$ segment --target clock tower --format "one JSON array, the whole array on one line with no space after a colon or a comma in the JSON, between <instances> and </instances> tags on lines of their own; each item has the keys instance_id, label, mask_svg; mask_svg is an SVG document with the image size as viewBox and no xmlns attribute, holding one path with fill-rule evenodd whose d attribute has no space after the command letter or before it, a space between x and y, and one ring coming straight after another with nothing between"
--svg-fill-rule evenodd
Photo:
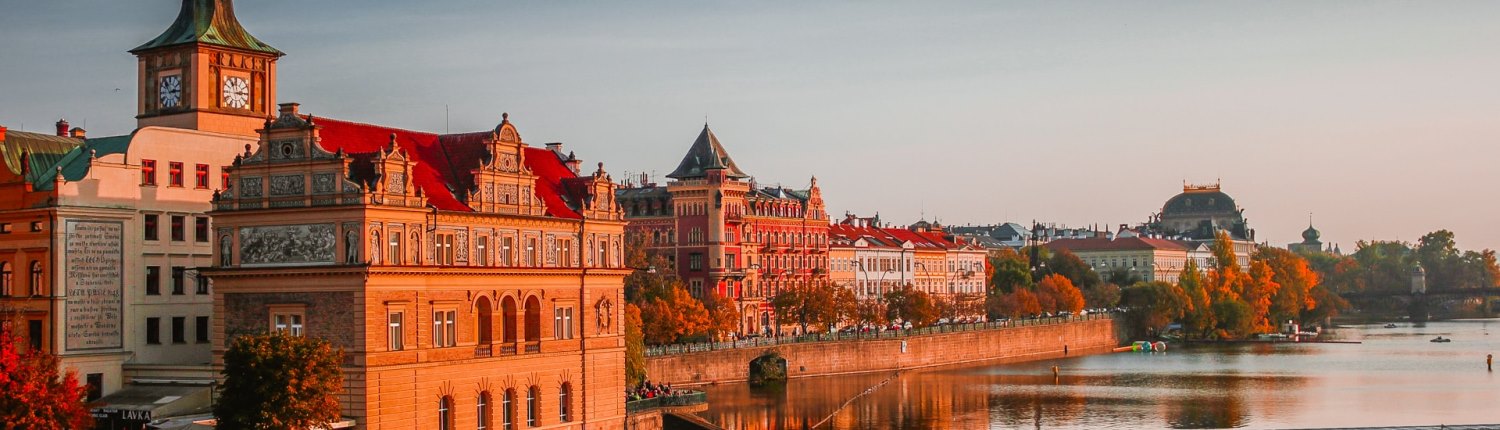
<instances>
[{"instance_id":1,"label":"clock tower","mask_svg":"<svg viewBox=\"0 0 1500 430\"><path fill-rule=\"evenodd\" d=\"M183 0L179 15L170 27L156 38L130 51L138 57L138 127L165 126L232 134L254 136L275 107L275 63L284 53L258 40L241 26L234 14L231 0Z\"/></svg>"}]
</instances>

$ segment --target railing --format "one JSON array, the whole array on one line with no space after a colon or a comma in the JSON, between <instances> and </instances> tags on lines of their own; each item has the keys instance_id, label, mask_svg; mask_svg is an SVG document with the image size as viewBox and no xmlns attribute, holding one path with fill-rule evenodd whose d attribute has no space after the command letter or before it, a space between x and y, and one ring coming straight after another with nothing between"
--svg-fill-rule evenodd
<instances>
[{"instance_id":1,"label":"railing","mask_svg":"<svg viewBox=\"0 0 1500 430\"><path fill-rule=\"evenodd\" d=\"M515 344L503 344L501 347L501 355L515 355L517 352L517 348Z\"/></svg>"},{"instance_id":2,"label":"railing","mask_svg":"<svg viewBox=\"0 0 1500 430\"><path fill-rule=\"evenodd\" d=\"M653 398L636 400L626 402L626 407L627 413L632 413L654 408L695 405L707 403L707 397L705 392L699 391L691 391L684 394L657 397Z\"/></svg>"},{"instance_id":3,"label":"railing","mask_svg":"<svg viewBox=\"0 0 1500 430\"><path fill-rule=\"evenodd\" d=\"M1006 329L1018 327L1061 324L1075 322L1108 319L1112 316L1103 312L1085 315L1011 320L982 323L936 325L917 329L881 330L865 333L819 333L796 336L756 337L726 342L708 342L651 346L646 347L645 355L649 357L710 351L723 349L754 348L787 344L904 338L908 337L944 333Z\"/></svg>"},{"instance_id":4,"label":"railing","mask_svg":"<svg viewBox=\"0 0 1500 430\"><path fill-rule=\"evenodd\" d=\"M482 358L491 357L493 353L492 345L487 344L485 345L479 345L475 347L474 356L477 358Z\"/></svg>"},{"instance_id":5,"label":"railing","mask_svg":"<svg viewBox=\"0 0 1500 430\"><path fill-rule=\"evenodd\" d=\"M525 346L525 353L539 353L541 348L540 347L540 341L536 342L527 342Z\"/></svg>"}]
</instances>

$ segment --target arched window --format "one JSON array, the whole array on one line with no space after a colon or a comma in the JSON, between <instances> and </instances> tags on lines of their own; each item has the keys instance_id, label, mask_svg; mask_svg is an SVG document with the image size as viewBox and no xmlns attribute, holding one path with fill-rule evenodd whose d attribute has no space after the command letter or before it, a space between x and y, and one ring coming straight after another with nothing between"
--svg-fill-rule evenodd
<instances>
[{"instance_id":1,"label":"arched window","mask_svg":"<svg viewBox=\"0 0 1500 430\"><path fill-rule=\"evenodd\" d=\"M508 389L503 392L501 403L502 428L506 430L510 430L515 428L514 411L513 406L515 395L514 389Z\"/></svg>"},{"instance_id":2,"label":"arched window","mask_svg":"<svg viewBox=\"0 0 1500 430\"><path fill-rule=\"evenodd\" d=\"M528 342L536 342L540 340L541 334L541 310L539 300L534 296L527 299L525 306L525 340Z\"/></svg>"},{"instance_id":3,"label":"arched window","mask_svg":"<svg viewBox=\"0 0 1500 430\"><path fill-rule=\"evenodd\" d=\"M482 391L477 398L477 405L476 409L477 425L477 430L488 430L491 426L492 415L490 411L491 405L490 395L488 391Z\"/></svg>"},{"instance_id":4,"label":"arched window","mask_svg":"<svg viewBox=\"0 0 1500 430\"><path fill-rule=\"evenodd\" d=\"M453 400L451 396L444 395L440 400L438 411L438 430L453 430Z\"/></svg>"},{"instance_id":5,"label":"arched window","mask_svg":"<svg viewBox=\"0 0 1500 430\"><path fill-rule=\"evenodd\" d=\"M571 387L570 383L564 382L559 392L559 418L561 422L569 422L571 419L571 407L570 405Z\"/></svg>"},{"instance_id":6,"label":"arched window","mask_svg":"<svg viewBox=\"0 0 1500 430\"><path fill-rule=\"evenodd\" d=\"M44 282L42 264L38 261L32 261L30 267L30 279L29 286L31 295L42 295L45 286Z\"/></svg>"},{"instance_id":7,"label":"arched window","mask_svg":"<svg viewBox=\"0 0 1500 430\"><path fill-rule=\"evenodd\" d=\"M13 293L13 271L10 262L0 262L0 296L11 296Z\"/></svg>"},{"instance_id":8,"label":"arched window","mask_svg":"<svg viewBox=\"0 0 1500 430\"><path fill-rule=\"evenodd\" d=\"M492 315L493 311L492 306L488 297L480 296L476 305L477 319L477 324L478 342L482 345L487 345L493 342L492 333L492 328L493 320Z\"/></svg>"},{"instance_id":9,"label":"arched window","mask_svg":"<svg viewBox=\"0 0 1500 430\"><path fill-rule=\"evenodd\" d=\"M501 329L504 343L515 343L518 337L517 328L518 324L517 315L517 305L512 297L507 296L502 299L502 325Z\"/></svg>"},{"instance_id":10,"label":"arched window","mask_svg":"<svg viewBox=\"0 0 1500 430\"><path fill-rule=\"evenodd\" d=\"M538 423L537 415L539 411L538 404L537 404L539 396L539 388L535 386L532 386L528 388L526 400L526 422L528 427L536 427Z\"/></svg>"}]
</instances>

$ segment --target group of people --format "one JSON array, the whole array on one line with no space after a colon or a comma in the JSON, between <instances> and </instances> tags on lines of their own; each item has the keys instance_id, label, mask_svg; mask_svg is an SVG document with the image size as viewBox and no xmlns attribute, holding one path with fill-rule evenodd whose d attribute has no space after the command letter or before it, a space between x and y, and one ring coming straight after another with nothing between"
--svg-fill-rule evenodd
<instances>
[{"instance_id":1,"label":"group of people","mask_svg":"<svg viewBox=\"0 0 1500 430\"><path fill-rule=\"evenodd\" d=\"M626 390L627 401L632 401L663 397L674 396L684 394L681 391L673 390L670 383L656 384L652 384L648 379L635 387Z\"/></svg>"}]
</instances>

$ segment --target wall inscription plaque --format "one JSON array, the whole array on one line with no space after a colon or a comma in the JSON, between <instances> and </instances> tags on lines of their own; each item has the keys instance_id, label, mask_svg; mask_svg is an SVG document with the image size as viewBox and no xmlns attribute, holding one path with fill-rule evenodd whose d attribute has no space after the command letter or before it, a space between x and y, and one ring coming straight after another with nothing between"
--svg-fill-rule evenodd
<instances>
[{"instance_id":1,"label":"wall inscription plaque","mask_svg":"<svg viewBox=\"0 0 1500 430\"><path fill-rule=\"evenodd\" d=\"M67 300L65 305L66 331L65 348L70 351L119 348L123 347L123 226L121 222L81 221L68 220L66 224L65 259L67 266L65 274Z\"/></svg>"}]
</instances>

